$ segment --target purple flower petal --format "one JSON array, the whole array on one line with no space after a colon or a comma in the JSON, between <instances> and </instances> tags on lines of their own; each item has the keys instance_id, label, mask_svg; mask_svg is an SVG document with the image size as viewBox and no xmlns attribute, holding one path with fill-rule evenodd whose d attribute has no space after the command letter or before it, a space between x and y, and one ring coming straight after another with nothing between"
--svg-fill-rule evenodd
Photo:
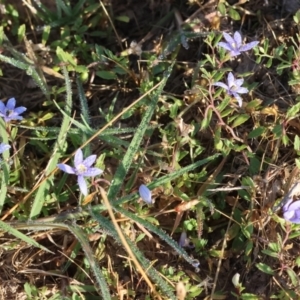
<instances>
[{"instance_id":1,"label":"purple flower petal","mask_svg":"<svg viewBox=\"0 0 300 300\"><path fill-rule=\"evenodd\" d=\"M235 81L235 85L239 87L244 83L244 79L236 79Z\"/></svg>"},{"instance_id":2,"label":"purple flower petal","mask_svg":"<svg viewBox=\"0 0 300 300\"><path fill-rule=\"evenodd\" d=\"M82 163L83 161L83 153L81 149L78 149L75 154L74 161L74 166L76 167Z\"/></svg>"},{"instance_id":3,"label":"purple flower petal","mask_svg":"<svg viewBox=\"0 0 300 300\"><path fill-rule=\"evenodd\" d=\"M6 108L5 104L1 101L0 102L0 112L3 114L5 114L5 110Z\"/></svg>"},{"instance_id":4,"label":"purple flower petal","mask_svg":"<svg viewBox=\"0 0 300 300\"><path fill-rule=\"evenodd\" d=\"M231 71L228 75L227 80L228 86L229 88L236 85L234 76Z\"/></svg>"},{"instance_id":5,"label":"purple flower petal","mask_svg":"<svg viewBox=\"0 0 300 300\"><path fill-rule=\"evenodd\" d=\"M66 164L57 164L57 167L61 170L69 174L74 174L76 173L74 168Z\"/></svg>"},{"instance_id":6,"label":"purple flower petal","mask_svg":"<svg viewBox=\"0 0 300 300\"><path fill-rule=\"evenodd\" d=\"M82 174L80 175L88 177L93 177L99 175L103 173L103 170L102 170L98 168L93 168L89 167L86 172L85 172Z\"/></svg>"},{"instance_id":7,"label":"purple flower petal","mask_svg":"<svg viewBox=\"0 0 300 300\"><path fill-rule=\"evenodd\" d=\"M233 50L230 52L230 56L232 57L237 56L241 54L241 52L237 50Z\"/></svg>"},{"instance_id":8,"label":"purple flower petal","mask_svg":"<svg viewBox=\"0 0 300 300\"><path fill-rule=\"evenodd\" d=\"M297 201L292 202L288 208L289 212L290 211L294 210L292 211L299 210L300 210L300 202L299 200Z\"/></svg>"},{"instance_id":9,"label":"purple flower petal","mask_svg":"<svg viewBox=\"0 0 300 300\"><path fill-rule=\"evenodd\" d=\"M8 120L6 122L13 120L22 120L23 118L23 117L18 115L17 113L13 112L11 113L7 116L4 117L5 120Z\"/></svg>"},{"instance_id":10,"label":"purple flower petal","mask_svg":"<svg viewBox=\"0 0 300 300\"><path fill-rule=\"evenodd\" d=\"M239 107L242 107L242 98L238 95L236 95L235 98L237 100Z\"/></svg>"},{"instance_id":11,"label":"purple flower petal","mask_svg":"<svg viewBox=\"0 0 300 300\"><path fill-rule=\"evenodd\" d=\"M234 91L237 93L242 94L248 93L250 91L248 89L243 87L240 87Z\"/></svg>"},{"instance_id":12,"label":"purple flower petal","mask_svg":"<svg viewBox=\"0 0 300 300\"><path fill-rule=\"evenodd\" d=\"M142 184L139 188L139 192L140 196L144 202L148 203L146 204L150 204L154 203L152 201L152 197L151 192L146 185Z\"/></svg>"},{"instance_id":13,"label":"purple flower petal","mask_svg":"<svg viewBox=\"0 0 300 300\"><path fill-rule=\"evenodd\" d=\"M283 216L285 220L291 220L294 216L294 211L287 211L283 213Z\"/></svg>"},{"instance_id":14,"label":"purple flower petal","mask_svg":"<svg viewBox=\"0 0 300 300\"><path fill-rule=\"evenodd\" d=\"M283 207L283 211L287 211L289 207L293 201L293 199L291 198L289 198L286 203L285 203Z\"/></svg>"},{"instance_id":15,"label":"purple flower petal","mask_svg":"<svg viewBox=\"0 0 300 300\"><path fill-rule=\"evenodd\" d=\"M16 99L14 98L10 98L7 103L6 105L6 109L9 110L14 110L16 103Z\"/></svg>"},{"instance_id":16,"label":"purple flower petal","mask_svg":"<svg viewBox=\"0 0 300 300\"><path fill-rule=\"evenodd\" d=\"M242 39L241 35L237 30L234 34L234 37L235 43L238 49L239 47L240 49L240 47L242 43Z\"/></svg>"},{"instance_id":17,"label":"purple flower petal","mask_svg":"<svg viewBox=\"0 0 300 300\"><path fill-rule=\"evenodd\" d=\"M252 42L251 42L240 47L240 51L244 52L249 50L255 47L255 46L259 44L259 43L258 41L254 41Z\"/></svg>"},{"instance_id":18,"label":"purple flower petal","mask_svg":"<svg viewBox=\"0 0 300 300\"><path fill-rule=\"evenodd\" d=\"M78 184L79 188L82 193L82 194L86 196L88 194L87 189L87 185L85 180L83 176L79 175L77 179Z\"/></svg>"},{"instance_id":19,"label":"purple flower petal","mask_svg":"<svg viewBox=\"0 0 300 300\"><path fill-rule=\"evenodd\" d=\"M225 84L221 82L217 82L212 85L217 86L218 86L223 88L227 90L230 88Z\"/></svg>"},{"instance_id":20,"label":"purple flower petal","mask_svg":"<svg viewBox=\"0 0 300 300\"><path fill-rule=\"evenodd\" d=\"M223 42L219 42L218 45L223 48L229 51L232 51L232 47L227 43Z\"/></svg>"},{"instance_id":21,"label":"purple flower petal","mask_svg":"<svg viewBox=\"0 0 300 300\"><path fill-rule=\"evenodd\" d=\"M85 159L84 159L82 163L88 168L92 166L91 165L96 161L97 156L95 155L91 155L89 156Z\"/></svg>"},{"instance_id":22,"label":"purple flower petal","mask_svg":"<svg viewBox=\"0 0 300 300\"><path fill-rule=\"evenodd\" d=\"M223 32L223 36L229 45L231 45L235 44L235 40L228 34L229 33Z\"/></svg>"},{"instance_id":23,"label":"purple flower petal","mask_svg":"<svg viewBox=\"0 0 300 300\"><path fill-rule=\"evenodd\" d=\"M19 115L26 111L28 109L25 107L22 106L18 107L14 109L14 114L15 112L18 116Z\"/></svg>"}]
</instances>

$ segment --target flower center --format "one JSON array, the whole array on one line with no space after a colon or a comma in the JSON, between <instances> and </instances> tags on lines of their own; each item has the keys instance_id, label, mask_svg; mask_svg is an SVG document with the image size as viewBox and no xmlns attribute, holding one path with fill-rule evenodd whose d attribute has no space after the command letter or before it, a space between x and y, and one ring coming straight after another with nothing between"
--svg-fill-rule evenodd
<instances>
[{"instance_id":1,"label":"flower center","mask_svg":"<svg viewBox=\"0 0 300 300\"><path fill-rule=\"evenodd\" d=\"M237 47L236 43L232 43L231 45L233 49L236 49Z\"/></svg>"},{"instance_id":2,"label":"flower center","mask_svg":"<svg viewBox=\"0 0 300 300\"><path fill-rule=\"evenodd\" d=\"M8 117L12 115L13 114L13 110L6 110L6 116Z\"/></svg>"},{"instance_id":3,"label":"flower center","mask_svg":"<svg viewBox=\"0 0 300 300\"><path fill-rule=\"evenodd\" d=\"M78 174L80 175L86 172L87 171L87 167L83 164L79 164L76 168Z\"/></svg>"},{"instance_id":4,"label":"flower center","mask_svg":"<svg viewBox=\"0 0 300 300\"><path fill-rule=\"evenodd\" d=\"M230 90L235 91L239 88L234 84L233 83L230 87Z\"/></svg>"}]
</instances>

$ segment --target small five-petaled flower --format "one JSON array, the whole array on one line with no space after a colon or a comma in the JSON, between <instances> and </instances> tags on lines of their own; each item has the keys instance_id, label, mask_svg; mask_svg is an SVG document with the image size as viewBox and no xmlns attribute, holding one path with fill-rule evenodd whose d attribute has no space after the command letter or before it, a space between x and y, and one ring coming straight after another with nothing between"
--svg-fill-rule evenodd
<instances>
[{"instance_id":1,"label":"small five-petaled flower","mask_svg":"<svg viewBox=\"0 0 300 300\"><path fill-rule=\"evenodd\" d=\"M226 41L227 42L219 42L218 45L223 48L229 51L231 57L237 56L241 54L241 52L244 52L249 50L255 47L259 42L257 41L255 41L242 45L242 39L241 35L237 30L234 34L233 38L227 33L223 32L223 35Z\"/></svg>"},{"instance_id":2,"label":"small five-petaled flower","mask_svg":"<svg viewBox=\"0 0 300 300\"><path fill-rule=\"evenodd\" d=\"M13 120L22 120L23 118L23 117L19 115L21 114L28 109L22 106L18 107L15 107L16 103L16 102L15 98L10 98L7 103L6 106L1 100L0 103L0 117L4 118L5 123L6 122L9 122Z\"/></svg>"},{"instance_id":3,"label":"small five-petaled flower","mask_svg":"<svg viewBox=\"0 0 300 300\"><path fill-rule=\"evenodd\" d=\"M72 167L66 164L58 164L57 167L61 170L69 174L74 174L77 176L77 180L81 193L86 196L88 194L87 185L85 181L84 177L93 177L97 175L103 174L103 170L99 169L100 168L91 167L94 163L96 159L96 155L91 155L89 156L85 159L83 159L83 153L81 149L78 149L75 154L74 161L74 167Z\"/></svg>"},{"instance_id":4,"label":"small five-petaled flower","mask_svg":"<svg viewBox=\"0 0 300 300\"><path fill-rule=\"evenodd\" d=\"M291 198L284 204L283 209L283 215L284 219L291 222L296 224L300 224L300 200L295 201Z\"/></svg>"},{"instance_id":5,"label":"small five-petaled flower","mask_svg":"<svg viewBox=\"0 0 300 300\"><path fill-rule=\"evenodd\" d=\"M241 94L248 93L248 89L240 86L243 84L244 80L245 79L235 79L233 74L230 72L228 75L227 82L227 86L225 83L219 82L214 83L213 85L221 87L225 89L229 95L234 97L237 100L240 107L242 106L242 98L238 95Z\"/></svg>"}]
</instances>

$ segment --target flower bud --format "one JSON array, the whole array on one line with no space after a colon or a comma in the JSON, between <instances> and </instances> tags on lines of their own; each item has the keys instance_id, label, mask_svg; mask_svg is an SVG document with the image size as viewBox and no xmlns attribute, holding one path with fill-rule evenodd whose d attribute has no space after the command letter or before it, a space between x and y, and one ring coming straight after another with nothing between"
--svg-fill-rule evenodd
<instances>
[{"instance_id":1,"label":"flower bud","mask_svg":"<svg viewBox=\"0 0 300 300\"><path fill-rule=\"evenodd\" d=\"M142 184L139 188L139 192L140 196L144 202L146 202L148 205L153 204L151 192L146 185Z\"/></svg>"},{"instance_id":2,"label":"flower bud","mask_svg":"<svg viewBox=\"0 0 300 300\"><path fill-rule=\"evenodd\" d=\"M233 276L232 281L233 284L237 289L240 285L239 281L240 279L240 275L241 274L237 273Z\"/></svg>"}]
</instances>

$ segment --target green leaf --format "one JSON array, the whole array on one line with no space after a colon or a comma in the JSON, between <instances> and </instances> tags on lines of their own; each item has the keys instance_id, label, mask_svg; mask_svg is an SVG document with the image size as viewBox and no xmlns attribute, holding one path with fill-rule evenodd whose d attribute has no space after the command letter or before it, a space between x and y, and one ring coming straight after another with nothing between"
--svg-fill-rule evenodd
<instances>
[{"instance_id":1,"label":"green leaf","mask_svg":"<svg viewBox=\"0 0 300 300\"><path fill-rule=\"evenodd\" d=\"M128 16L123 15L121 16L116 16L115 19L122 22L129 23L130 19Z\"/></svg>"},{"instance_id":2,"label":"green leaf","mask_svg":"<svg viewBox=\"0 0 300 300\"><path fill-rule=\"evenodd\" d=\"M279 254L276 252L266 249L265 249L261 251L263 252L261 253L263 253L272 257L279 258Z\"/></svg>"},{"instance_id":3,"label":"green leaf","mask_svg":"<svg viewBox=\"0 0 300 300\"><path fill-rule=\"evenodd\" d=\"M293 119L299 112L300 110L300 102L294 105L290 108L288 110L286 114L286 119L289 120Z\"/></svg>"},{"instance_id":4,"label":"green leaf","mask_svg":"<svg viewBox=\"0 0 300 300\"><path fill-rule=\"evenodd\" d=\"M273 251L279 253L279 252L281 249L278 243L272 242L271 241L268 245L269 248Z\"/></svg>"},{"instance_id":5,"label":"green leaf","mask_svg":"<svg viewBox=\"0 0 300 300\"><path fill-rule=\"evenodd\" d=\"M287 146L289 143L289 139L287 135L285 133L282 137L282 141L285 146Z\"/></svg>"},{"instance_id":6,"label":"green leaf","mask_svg":"<svg viewBox=\"0 0 300 300\"><path fill-rule=\"evenodd\" d=\"M209 125L211 120L212 114L212 109L209 109L205 118L202 120L201 125L201 130L202 130L206 129Z\"/></svg>"},{"instance_id":7,"label":"green leaf","mask_svg":"<svg viewBox=\"0 0 300 300\"><path fill-rule=\"evenodd\" d=\"M77 65L76 67L75 65L75 71L78 73L87 73L88 72L88 68L85 66L81 65Z\"/></svg>"},{"instance_id":8,"label":"green leaf","mask_svg":"<svg viewBox=\"0 0 300 300\"><path fill-rule=\"evenodd\" d=\"M260 127L259 127L251 131L248 135L248 139L256 138L263 135L267 130L268 129L262 126Z\"/></svg>"},{"instance_id":9,"label":"green leaf","mask_svg":"<svg viewBox=\"0 0 300 300\"><path fill-rule=\"evenodd\" d=\"M96 71L96 75L103 79L109 80L116 79L117 77L117 76L114 72L110 71Z\"/></svg>"},{"instance_id":10,"label":"green leaf","mask_svg":"<svg viewBox=\"0 0 300 300\"><path fill-rule=\"evenodd\" d=\"M291 280L294 287L298 286L298 282L299 282L298 276L291 268L287 268L286 270Z\"/></svg>"},{"instance_id":11,"label":"green leaf","mask_svg":"<svg viewBox=\"0 0 300 300\"><path fill-rule=\"evenodd\" d=\"M300 168L300 160L299 159L295 159L296 166L297 166L299 170Z\"/></svg>"},{"instance_id":12,"label":"green leaf","mask_svg":"<svg viewBox=\"0 0 300 300\"><path fill-rule=\"evenodd\" d=\"M56 54L61 62L63 62L71 64L72 66L76 66L77 64L73 57L72 56L72 55L67 52L66 52L61 48L58 46L56 50Z\"/></svg>"},{"instance_id":13,"label":"green leaf","mask_svg":"<svg viewBox=\"0 0 300 300\"><path fill-rule=\"evenodd\" d=\"M217 5L217 9L223 17L224 16L226 15L226 7L224 3L223 2L219 2L218 7Z\"/></svg>"},{"instance_id":14,"label":"green leaf","mask_svg":"<svg viewBox=\"0 0 300 300\"><path fill-rule=\"evenodd\" d=\"M42 40L42 44L45 45L46 45L47 42L50 35L51 28L52 27L48 25L43 27Z\"/></svg>"},{"instance_id":15,"label":"green leaf","mask_svg":"<svg viewBox=\"0 0 300 300\"><path fill-rule=\"evenodd\" d=\"M247 239L250 239L253 233L253 225L251 224L249 224L245 226L241 226L241 230L244 235Z\"/></svg>"},{"instance_id":16,"label":"green leaf","mask_svg":"<svg viewBox=\"0 0 300 300\"><path fill-rule=\"evenodd\" d=\"M248 114L244 114L240 115L235 119L233 123L232 128L234 128L246 122L250 117L250 115Z\"/></svg>"},{"instance_id":17,"label":"green leaf","mask_svg":"<svg viewBox=\"0 0 300 300\"><path fill-rule=\"evenodd\" d=\"M221 112L226 108L228 109L230 107L228 107L230 100L231 102L231 97L227 97L229 96L225 97L225 99L223 99L217 107L218 111ZM233 111L233 108L230 110ZM221 92L221 89L220 90Z\"/></svg>"},{"instance_id":18,"label":"green leaf","mask_svg":"<svg viewBox=\"0 0 300 300\"><path fill-rule=\"evenodd\" d=\"M250 240L249 240L246 245L245 251L245 255L248 256L250 256L253 249L253 242Z\"/></svg>"},{"instance_id":19,"label":"green leaf","mask_svg":"<svg viewBox=\"0 0 300 300\"><path fill-rule=\"evenodd\" d=\"M269 68L273 65L272 64L273 58L269 58L266 64L266 67Z\"/></svg>"},{"instance_id":20,"label":"green leaf","mask_svg":"<svg viewBox=\"0 0 300 300\"><path fill-rule=\"evenodd\" d=\"M248 103L247 102L246 108L253 108L251 109L255 108L254 109L259 107L261 103L261 100L257 99L255 99L253 100Z\"/></svg>"},{"instance_id":21,"label":"green leaf","mask_svg":"<svg viewBox=\"0 0 300 300\"><path fill-rule=\"evenodd\" d=\"M271 275L275 275L275 274L271 267L263 263L260 263L256 264L256 267L261 271L267 274Z\"/></svg>"},{"instance_id":22,"label":"green leaf","mask_svg":"<svg viewBox=\"0 0 300 300\"><path fill-rule=\"evenodd\" d=\"M231 7L229 9L229 15L232 19L236 21L239 20L240 20L240 16L238 12L234 9Z\"/></svg>"},{"instance_id":23,"label":"green leaf","mask_svg":"<svg viewBox=\"0 0 300 300\"><path fill-rule=\"evenodd\" d=\"M25 35L26 29L26 27L24 23L23 25L21 25L18 29L18 42L20 43L23 39Z\"/></svg>"},{"instance_id":24,"label":"green leaf","mask_svg":"<svg viewBox=\"0 0 300 300\"><path fill-rule=\"evenodd\" d=\"M4 38L4 31L2 26L0 26L0 45L2 45Z\"/></svg>"},{"instance_id":25,"label":"green leaf","mask_svg":"<svg viewBox=\"0 0 300 300\"><path fill-rule=\"evenodd\" d=\"M300 256L298 256L295 261L295 263L299 268L300 264Z\"/></svg>"},{"instance_id":26,"label":"green leaf","mask_svg":"<svg viewBox=\"0 0 300 300\"><path fill-rule=\"evenodd\" d=\"M298 135L295 135L294 142L294 148L297 152L298 151L300 150L300 139Z\"/></svg>"},{"instance_id":27,"label":"green leaf","mask_svg":"<svg viewBox=\"0 0 300 300\"><path fill-rule=\"evenodd\" d=\"M282 125L278 124L277 126L276 124L272 130L273 135L274 134L276 138L280 138L282 135Z\"/></svg>"},{"instance_id":28,"label":"green leaf","mask_svg":"<svg viewBox=\"0 0 300 300\"><path fill-rule=\"evenodd\" d=\"M243 300L257 300L261 299L261 298L253 294L247 293L242 293L241 298Z\"/></svg>"}]
</instances>

